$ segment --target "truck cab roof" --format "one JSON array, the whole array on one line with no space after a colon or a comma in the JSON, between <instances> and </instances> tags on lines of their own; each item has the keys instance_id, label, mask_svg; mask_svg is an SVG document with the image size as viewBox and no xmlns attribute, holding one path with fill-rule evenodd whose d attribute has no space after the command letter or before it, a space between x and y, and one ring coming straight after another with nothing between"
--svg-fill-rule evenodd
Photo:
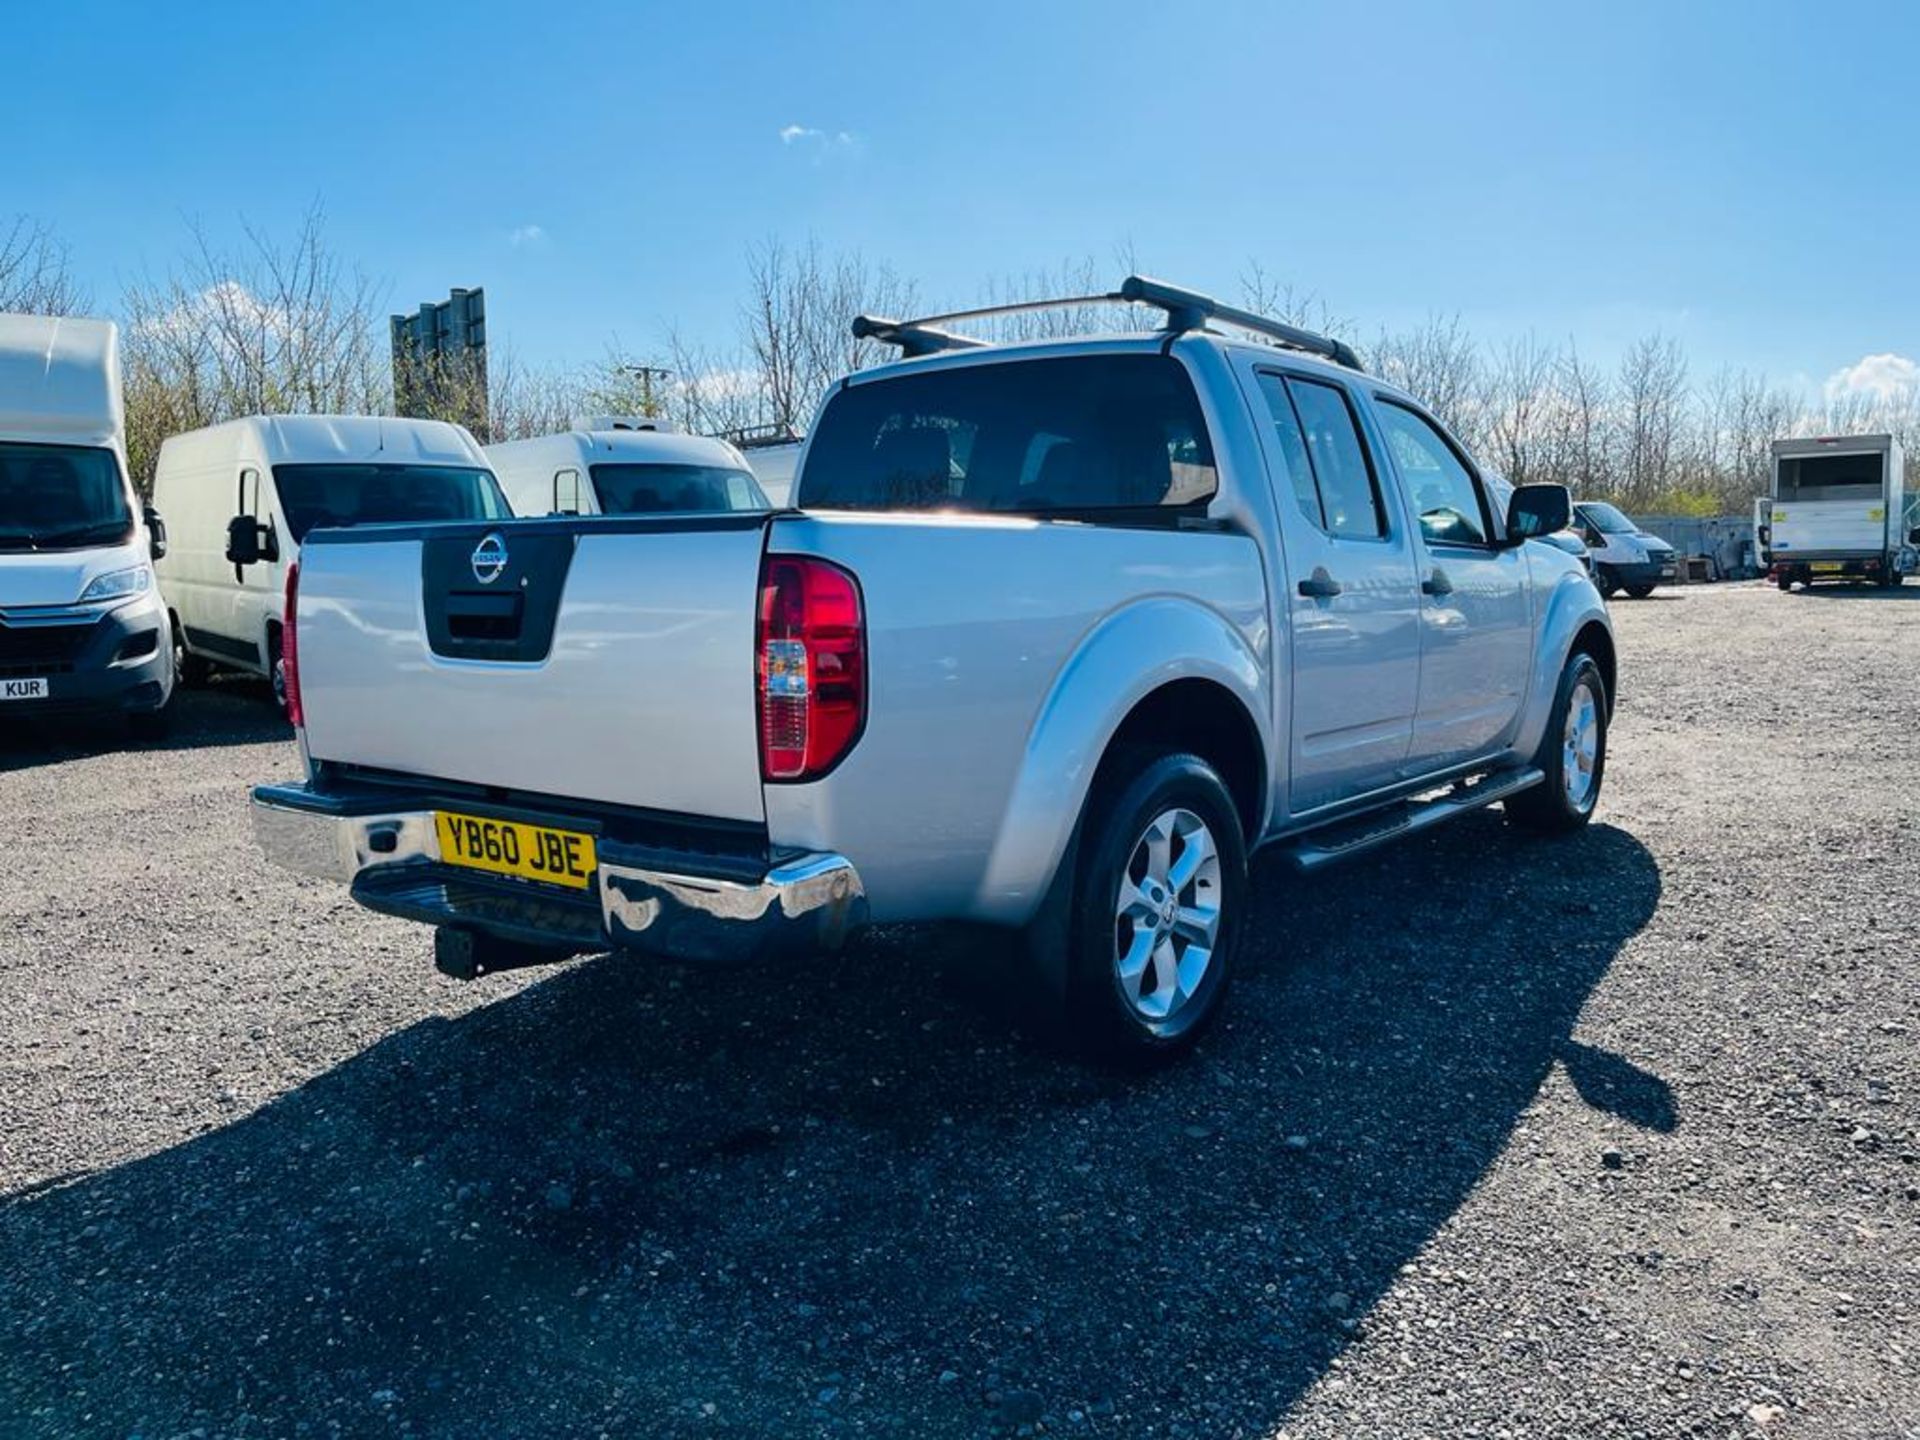
<instances>
[{"instance_id":1,"label":"truck cab roof","mask_svg":"<svg viewBox=\"0 0 1920 1440\"><path fill-rule=\"evenodd\" d=\"M123 407L118 360L118 331L112 322L82 318L0 314L0 436L24 441L102 446L117 445L123 430Z\"/></svg>"}]
</instances>

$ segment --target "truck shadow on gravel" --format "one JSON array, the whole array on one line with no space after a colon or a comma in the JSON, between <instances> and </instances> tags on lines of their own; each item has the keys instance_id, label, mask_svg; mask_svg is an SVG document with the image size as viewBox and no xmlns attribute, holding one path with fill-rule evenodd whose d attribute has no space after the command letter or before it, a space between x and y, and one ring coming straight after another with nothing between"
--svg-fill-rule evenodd
<instances>
[{"instance_id":1,"label":"truck shadow on gravel","mask_svg":"<svg viewBox=\"0 0 1920 1440\"><path fill-rule=\"evenodd\" d=\"M144 1159L0 1202L0 1411L24 1434L391 1434L532 1435L997 1434L1042 1421L1050 1433L1268 1435L1363 1328L1369 1308L1482 1178L1557 1063L1587 1101L1659 1130L1679 1123L1669 1087L1622 1059L1569 1040L1582 1002L1660 898L1657 866L1635 838L1605 825L1559 843L1527 842L1489 814L1310 884L1261 864L1250 966L1204 1054L1132 1082L1057 1059L939 980L980 962L977 937L880 934L847 957L791 970L715 973L589 960L461 1017L414 1024L239 1120ZM421 945L418 984L438 985Z\"/></svg>"},{"instance_id":2,"label":"truck shadow on gravel","mask_svg":"<svg viewBox=\"0 0 1920 1440\"><path fill-rule=\"evenodd\" d=\"M0 773L122 751L169 751L293 740L293 731L275 706L266 683L224 676L205 689L175 691L167 734L157 739L133 739L119 717L60 716L36 721L27 712L0 718Z\"/></svg>"}]
</instances>

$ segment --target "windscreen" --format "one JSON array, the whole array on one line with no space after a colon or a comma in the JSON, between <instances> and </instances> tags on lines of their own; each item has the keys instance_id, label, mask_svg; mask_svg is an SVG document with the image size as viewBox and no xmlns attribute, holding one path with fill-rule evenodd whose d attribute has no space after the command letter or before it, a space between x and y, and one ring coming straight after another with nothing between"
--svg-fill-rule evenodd
<instances>
[{"instance_id":1,"label":"windscreen","mask_svg":"<svg viewBox=\"0 0 1920 1440\"><path fill-rule=\"evenodd\" d=\"M128 540L133 527L133 515L116 456L111 450L95 447L0 443L0 550L52 549L111 544Z\"/></svg>"},{"instance_id":2,"label":"windscreen","mask_svg":"<svg viewBox=\"0 0 1920 1440\"><path fill-rule=\"evenodd\" d=\"M367 524L447 521L506 518L511 513L493 476L485 469L399 464L326 463L274 466L274 479L289 532L297 543L312 529Z\"/></svg>"},{"instance_id":3,"label":"windscreen","mask_svg":"<svg viewBox=\"0 0 1920 1440\"><path fill-rule=\"evenodd\" d=\"M750 472L732 467L677 463L608 463L589 466L600 510L606 514L630 514L751 511L770 508L766 497Z\"/></svg>"},{"instance_id":4,"label":"windscreen","mask_svg":"<svg viewBox=\"0 0 1920 1440\"><path fill-rule=\"evenodd\" d=\"M1824 455L1784 458L1779 461L1777 499L1808 501L1837 500L1873 500L1881 497L1884 457L1877 453L1841 455Z\"/></svg>"},{"instance_id":5,"label":"windscreen","mask_svg":"<svg viewBox=\"0 0 1920 1440\"><path fill-rule=\"evenodd\" d=\"M945 367L852 385L836 394L823 412L796 489L801 508L959 511L1032 514L1201 509L1218 489L1214 459L1196 394L1180 362L1158 353L1080 356Z\"/></svg>"},{"instance_id":6,"label":"windscreen","mask_svg":"<svg viewBox=\"0 0 1920 1440\"><path fill-rule=\"evenodd\" d=\"M1613 506L1603 503L1590 503L1580 507L1581 514L1593 528L1608 534L1636 534L1639 528L1625 515Z\"/></svg>"}]
</instances>

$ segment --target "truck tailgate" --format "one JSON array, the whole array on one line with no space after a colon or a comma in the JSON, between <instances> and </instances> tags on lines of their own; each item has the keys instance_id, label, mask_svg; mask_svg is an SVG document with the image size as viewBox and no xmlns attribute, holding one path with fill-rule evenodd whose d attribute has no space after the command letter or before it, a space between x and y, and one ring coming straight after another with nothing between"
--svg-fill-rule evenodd
<instances>
[{"instance_id":1,"label":"truck tailgate","mask_svg":"<svg viewBox=\"0 0 1920 1440\"><path fill-rule=\"evenodd\" d=\"M1877 555L1886 547L1887 533L1885 502L1877 499L1852 500L1775 501L1772 510L1771 549L1783 557L1826 555Z\"/></svg>"},{"instance_id":2,"label":"truck tailgate","mask_svg":"<svg viewBox=\"0 0 1920 1440\"><path fill-rule=\"evenodd\" d=\"M757 515L555 520L315 531L301 556L297 640L307 745L312 758L537 793L732 820L763 821L753 663L757 587L767 518ZM493 536L506 557L496 570Z\"/></svg>"}]
</instances>

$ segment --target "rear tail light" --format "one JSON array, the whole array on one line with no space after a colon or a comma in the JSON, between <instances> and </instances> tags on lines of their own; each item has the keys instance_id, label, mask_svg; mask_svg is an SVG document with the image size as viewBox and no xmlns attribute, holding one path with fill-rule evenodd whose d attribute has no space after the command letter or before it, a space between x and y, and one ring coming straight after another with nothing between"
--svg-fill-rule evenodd
<instances>
[{"instance_id":1,"label":"rear tail light","mask_svg":"<svg viewBox=\"0 0 1920 1440\"><path fill-rule=\"evenodd\" d=\"M287 572L281 643L281 657L284 681L285 714L296 729L303 725L303 713L298 676L296 615L298 590L299 565L297 560L289 565Z\"/></svg>"},{"instance_id":2,"label":"rear tail light","mask_svg":"<svg viewBox=\"0 0 1920 1440\"><path fill-rule=\"evenodd\" d=\"M852 574L829 562L801 556L767 555L761 569L756 651L761 766L763 778L772 781L808 780L828 772L846 755L862 732L866 709L866 639L860 589Z\"/></svg>"}]
</instances>

